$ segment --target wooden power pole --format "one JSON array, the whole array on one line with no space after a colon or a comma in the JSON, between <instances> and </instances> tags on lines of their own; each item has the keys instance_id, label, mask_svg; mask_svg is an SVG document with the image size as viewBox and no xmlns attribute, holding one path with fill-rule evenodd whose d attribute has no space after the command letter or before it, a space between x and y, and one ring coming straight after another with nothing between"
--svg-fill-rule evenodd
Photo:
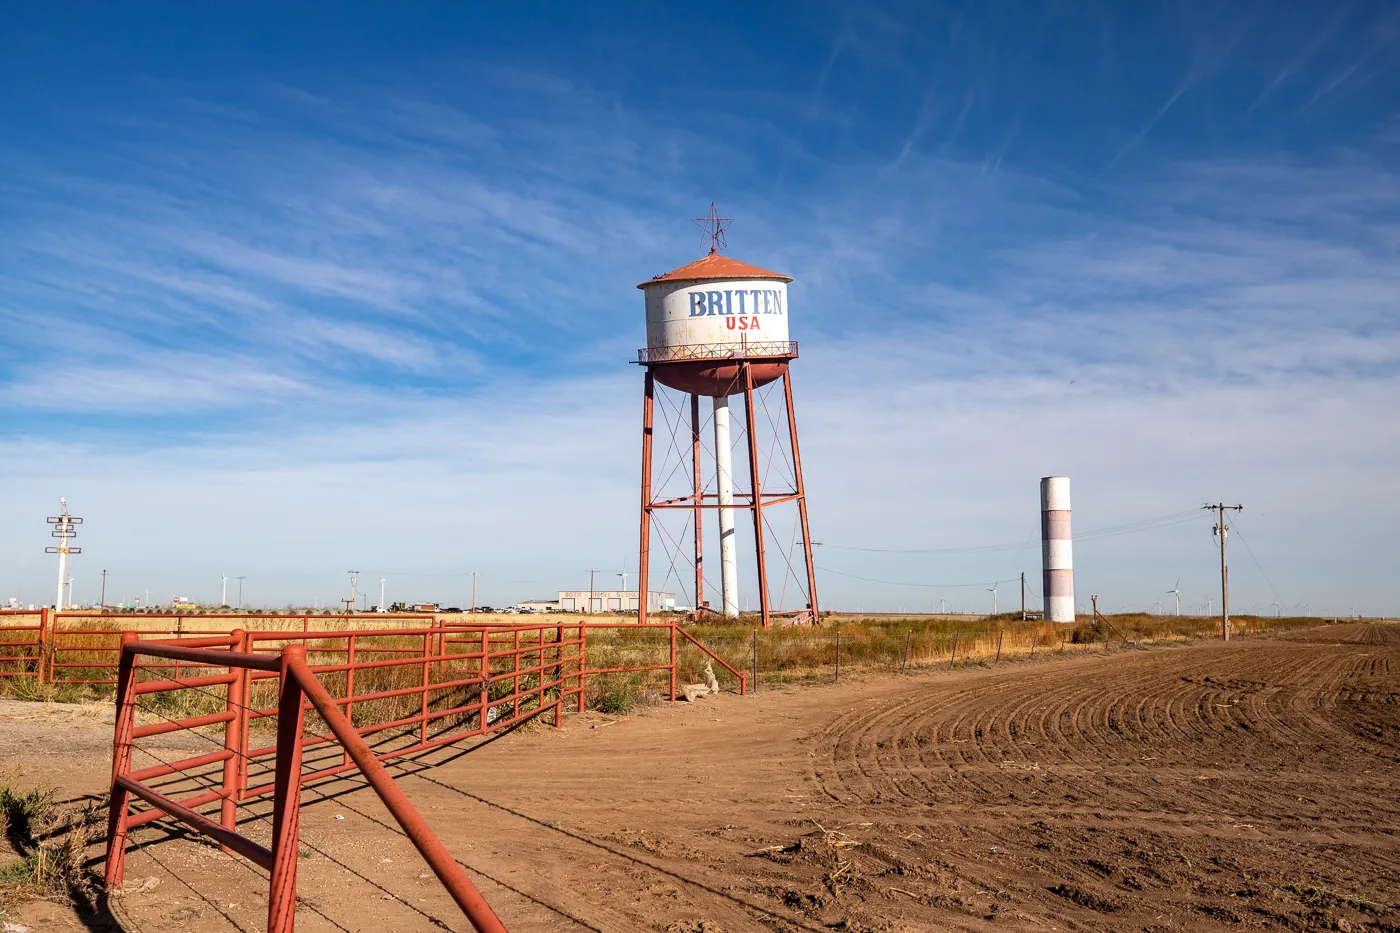
<instances>
[{"instance_id":1,"label":"wooden power pole","mask_svg":"<svg viewBox=\"0 0 1400 933\"><path fill-rule=\"evenodd\" d=\"M1203 509L1217 512L1217 523L1213 531L1219 535L1220 543L1222 602L1221 624L1222 628L1222 640L1226 641L1230 640L1231 632L1228 608L1228 568L1226 550L1227 527L1224 515L1225 511L1242 511L1243 505L1228 506L1222 503L1204 505Z\"/></svg>"},{"instance_id":2,"label":"wooden power pole","mask_svg":"<svg viewBox=\"0 0 1400 933\"><path fill-rule=\"evenodd\" d=\"M1021 572L1021 618L1022 622L1026 619L1025 600L1026 585L1025 580L1025 573Z\"/></svg>"},{"instance_id":3,"label":"wooden power pole","mask_svg":"<svg viewBox=\"0 0 1400 933\"><path fill-rule=\"evenodd\" d=\"M589 568L586 572L590 574L590 592L588 606L586 612L593 613L593 607L595 588L595 576L598 570Z\"/></svg>"}]
</instances>

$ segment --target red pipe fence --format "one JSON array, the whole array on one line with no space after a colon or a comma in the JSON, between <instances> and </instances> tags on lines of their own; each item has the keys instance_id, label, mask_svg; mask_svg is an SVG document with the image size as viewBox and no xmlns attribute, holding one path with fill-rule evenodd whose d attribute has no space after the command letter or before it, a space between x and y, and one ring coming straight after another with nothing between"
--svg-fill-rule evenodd
<instances>
[{"instance_id":1,"label":"red pipe fence","mask_svg":"<svg viewBox=\"0 0 1400 933\"><path fill-rule=\"evenodd\" d=\"M674 623L645 624L581 622L513 625L455 625L339 631L244 631L156 640L128 631L120 635L106 878L109 887L121 885L129 831L170 815L270 872L268 933L289 933L293 928L300 786L353 770L361 771L477 931L505 930L472 883L393 781L384 762L505 729L551 711L553 724L560 726L566 702L585 710L589 677L655 672L668 674L670 699L676 699L679 649L691 644L738 679L740 694L747 692L747 678ZM222 742L203 735L218 750L142 768L132 766L137 739L178 731L199 732L222 724ZM272 795L273 835L270 849L237 833L237 811L244 801ZM148 721L137 725L138 698L184 690L185 706L164 704L190 715L166 716L158 705L140 708ZM596 635L612 628L638 633L642 644L624 645ZM615 659L631 648L659 655L659 664ZM609 643L594 647L603 664L588 666L589 631ZM260 720L276 720L276 742L262 745ZM218 802L218 821L197 811ZM150 807L134 810L137 799Z\"/></svg>"}]
</instances>

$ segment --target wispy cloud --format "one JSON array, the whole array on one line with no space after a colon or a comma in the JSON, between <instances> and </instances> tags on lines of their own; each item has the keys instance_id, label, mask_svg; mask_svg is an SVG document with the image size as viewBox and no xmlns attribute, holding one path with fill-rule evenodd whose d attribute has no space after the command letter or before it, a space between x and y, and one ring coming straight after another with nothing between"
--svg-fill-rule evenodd
<instances>
[{"instance_id":1,"label":"wispy cloud","mask_svg":"<svg viewBox=\"0 0 1400 933\"><path fill-rule=\"evenodd\" d=\"M123 570L177 588L242 560L267 582L258 599L306 598L289 565L307 560L303 541L278 531L289 514L312 515L327 544L308 573L336 574L345 563L535 578L490 598L534 596L604 558L622 566L635 549L638 371L626 365L643 334L636 282L692 258L697 246L686 221L713 197L738 218L734 254L795 275L793 332L803 346L795 377L818 538L833 542L950 546L1022 539L1035 523L1034 481L1049 471L1073 474L1084 528L1187 508L1204 496L1239 495L1271 523L1254 544L1318 609L1342 581L1369 574L1375 601L1400 599L1380 565L1400 497L1391 468L1400 450L1390 411L1400 392L1399 270L1400 180L1387 159L1359 145L1299 153L1280 145L1162 159L1151 146L1239 69L1244 20L1202 45L1149 115L1105 129L1071 112L1045 115L1029 76L1006 64L1075 26L1052 15L1000 52L1001 26L975 17L921 24L879 9L843 22L800 80L626 104L573 73L468 60L450 65L451 85L345 82L334 88L262 83L232 100L190 88L168 89L150 109L92 121L82 145L0 146L0 237L0 399L7 527L22 527L60 486L94 515L93 540L135 556ZM1085 573L1102 594L1126 604L1186 571L1204 580L1212 553L1184 538L1086 554ZM1023 568L979 559L843 568L894 580L946 572L992 579ZM162 546L169 515L216 516L219 531L173 557ZM1331 44L1265 90L1250 119L1269 111L1333 60ZM0 541L1 587L39 574L42 560L18 534ZM1312 540L1340 517L1364 546L1322 572ZM837 604L895 608L908 597L833 579L827 592ZM1044 126L1053 117L1085 132L1078 158L1057 157ZM957 36L966 58L919 55L918 40ZM1103 27L1115 63L1133 55L1122 29ZM425 539L419 521L431 513L439 532ZM953 82L964 63L977 78Z\"/></svg>"}]
</instances>

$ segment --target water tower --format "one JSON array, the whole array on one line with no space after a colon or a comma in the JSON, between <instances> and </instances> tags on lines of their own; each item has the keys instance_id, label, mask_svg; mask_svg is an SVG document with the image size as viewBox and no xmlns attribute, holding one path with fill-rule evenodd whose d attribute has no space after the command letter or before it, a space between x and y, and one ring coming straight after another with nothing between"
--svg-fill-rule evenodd
<instances>
[{"instance_id":1,"label":"water tower","mask_svg":"<svg viewBox=\"0 0 1400 933\"><path fill-rule=\"evenodd\" d=\"M707 229L709 255L638 285L645 295L647 342L637 361L645 370L638 606L639 622L647 621L653 531L670 550L666 578L679 576L676 564L693 566L695 612L738 618L740 608L738 543L735 526L736 510L751 513L758 599L763 627L768 627L791 593L797 604L791 618L798 623L820 619L789 366L798 356L798 343L789 340L787 276L721 255L727 218L718 218L712 204L710 216L697 222ZM735 482L730 399L743 400L742 457L747 468L747 482ZM720 565L719 588L705 574L704 533L708 514L715 517ZM777 549L785 561L777 606L773 601L767 555ZM771 519L779 507L794 509L792 535L781 535ZM659 519L676 515L679 509L687 527L678 534L669 533ZM706 420L712 423L713 448L707 448ZM802 574L793 563L800 544ZM710 608L709 593L718 596L718 608ZM654 459L660 433L661 463ZM775 382L781 384L781 405L777 402ZM664 416L658 431L657 410Z\"/></svg>"}]
</instances>

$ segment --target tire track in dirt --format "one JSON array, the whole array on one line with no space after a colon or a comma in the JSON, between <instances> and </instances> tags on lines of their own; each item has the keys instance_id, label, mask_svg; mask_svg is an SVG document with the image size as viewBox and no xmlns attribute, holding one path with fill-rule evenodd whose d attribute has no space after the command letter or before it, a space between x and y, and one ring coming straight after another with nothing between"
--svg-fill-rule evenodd
<instances>
[{"instance_id":1,"label":"tire track in dirt","mask_svg":"<svg viewBox=\"0 0 1400 933\"><path fill-rule=\"evenodd\" d=\"M1400 828L1389 780L1400 755L1400 690L1390 674L1400 666L1400 651L1371 649L1376 637L1362 632L1340 649L1314 639L1216 645L1177 652L1133 652L987 676L976 686L914 687L888 699L878 710L854 709L837 716L815 734L811 778L827 799L938 816L967 812L972 823L984 816L1021 817L1022 825L1037 825L1036 813L1048 818L1117 821L1140 828L1109 833L1128 842L1139 837L1144 817L1153 823L1148 839L1185 833L1194 843L1247 835L1261 851L1287 846L1314 873L1322 865L1342 883L1373 889L1378 877L1400 881L1400 853L1394 845L1375 845L1377 831L1392 839ZM1125 876L1119 886L1180 888L1180 874L1200 873L1189 860L1178 867L1159 853L1141 858L1160 863L1141 877ZM1030 857L1029 866L1084 885L1100 884L1119 869L1088 868L1053 857ZM1365 871L1334 855L1365 849ZM981 859L962 863L979 884L987 884ZM1205 854L1209 863L1230 861L1224 854Z\"/></svg>"}]
</instances>

